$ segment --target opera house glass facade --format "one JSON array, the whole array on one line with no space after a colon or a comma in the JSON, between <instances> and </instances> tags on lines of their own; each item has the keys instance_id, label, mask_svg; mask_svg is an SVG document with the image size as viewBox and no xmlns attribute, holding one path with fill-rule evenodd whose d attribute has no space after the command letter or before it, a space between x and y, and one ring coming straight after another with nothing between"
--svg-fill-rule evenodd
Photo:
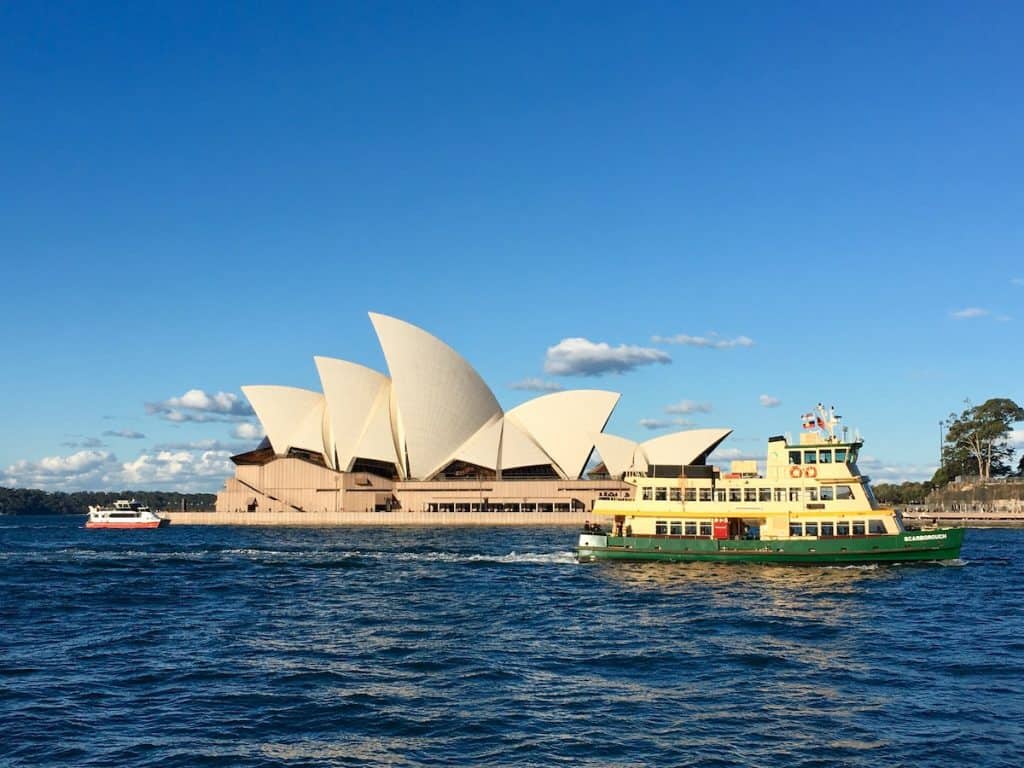
<instances>
[{"instance_id":1,"label":"opera house glass facade","mask_svg":"<svg viewBox=\"0 0 1024 768\"><path fill-rule=\"evenodd\" d=\"M474 513L517 512L588 513L596 499L628 495L629 487L621 480L627 472L680 477L683 466L702 463L729 430L705 429L674 433L640 443L602 432L620 396L603 390L569 390L539 396L505 412L481 376L453 349L423 330L392 316L369 314L384 353L389 375L345 360L314 357L322 388L320 392L286 386L242 386L267 435L256 449L233 457L237 469L217 498L217 511L348 512L386 511ZM602 462L584 474L595 448Z\"/></svg>"}]
</instances>

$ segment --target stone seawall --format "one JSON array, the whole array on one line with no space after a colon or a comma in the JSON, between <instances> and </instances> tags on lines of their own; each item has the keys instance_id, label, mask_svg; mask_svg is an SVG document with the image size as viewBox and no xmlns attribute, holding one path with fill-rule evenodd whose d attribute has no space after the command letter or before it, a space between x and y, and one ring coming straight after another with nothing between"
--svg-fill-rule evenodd
<instances>
[{"instance_id":1,"label":"stone seawall","mask_svg":"<svg viewBox=\"0 0 1024 768\"><path fill-rule=\"evenodd\" d=\"M193 512L170 511L161 513L175 525L220 525L329 527L334 526L516 526L521 527L554 526L577 527L591 518L582 513L477 513L382 512Z\"/></svg>"}]
</instances>

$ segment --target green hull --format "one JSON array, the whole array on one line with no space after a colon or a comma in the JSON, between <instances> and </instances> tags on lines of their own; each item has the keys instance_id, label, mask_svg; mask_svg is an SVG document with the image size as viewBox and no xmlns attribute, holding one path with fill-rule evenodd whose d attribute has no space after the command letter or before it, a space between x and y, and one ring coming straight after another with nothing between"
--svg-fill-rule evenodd
<instances>
[{"instance_id":1,"label":"green hull","mask_svg":"<svg viewBox=\"0 0 1024 768\"><path fill-rule=\"evenodd\" d=\"M576 551L579 562L612 560L688 562L697 561L788 564L861 564L948 560L959 558L964 532L962 527L924 531L908 531L894 535L879 535L845 538L771 540L716 540L705 538L582 536Z\"/></svg>"}]
</instances>

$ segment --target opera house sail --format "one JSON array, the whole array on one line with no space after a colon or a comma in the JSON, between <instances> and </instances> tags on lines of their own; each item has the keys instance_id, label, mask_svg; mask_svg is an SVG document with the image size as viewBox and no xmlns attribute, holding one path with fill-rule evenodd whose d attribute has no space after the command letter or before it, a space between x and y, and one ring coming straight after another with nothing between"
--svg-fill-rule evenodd
<instances>
[{"instance_id":1,"label":"opera house sail","mask_svg":"<svg viewBox=\"0 0 1024 768\"><path fill-rule=\"evenodd\" d=\"M217 497L218 512L336 513L385 511L462 513L470 522L492 513L561 513L585 518L597 500L628 494L625 473L681 472L684 465L701 463L729 430L691 430L638 443L603 432L620 394L601 390L566 390L534 398L505 412L479 373L451 347L420 328L391 316L369 313L388 367L387 374L342 359L314 357L322 391L275 385L242 386L267 436L255 449L233 457L237 471ZM596 448L602 462L587 472Z\"/></svg>"}]
</instances>

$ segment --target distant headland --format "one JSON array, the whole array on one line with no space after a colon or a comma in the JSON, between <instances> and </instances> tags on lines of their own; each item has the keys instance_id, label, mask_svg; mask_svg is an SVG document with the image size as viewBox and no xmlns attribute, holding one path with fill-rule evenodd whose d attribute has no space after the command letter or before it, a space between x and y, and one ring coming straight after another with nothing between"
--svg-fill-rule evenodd
<instances>
[{"instance_id":1,"label":"distant headland","mask_svg":"<svg viewBox=\"0 0 1024 768\"><path fill-rule=\"evenodd\" d=\"M165 491L153 491L131 490L103 492L78 491L74 492L50 492L36 489L6 488L0 487L0 515L52 515L71 514L84 515L90 505L108 505L119 499L135 499L153 509L164 510L208 510L213 508L216 495L205 493L184 493Z\"/></svg>"}]
</instances>

